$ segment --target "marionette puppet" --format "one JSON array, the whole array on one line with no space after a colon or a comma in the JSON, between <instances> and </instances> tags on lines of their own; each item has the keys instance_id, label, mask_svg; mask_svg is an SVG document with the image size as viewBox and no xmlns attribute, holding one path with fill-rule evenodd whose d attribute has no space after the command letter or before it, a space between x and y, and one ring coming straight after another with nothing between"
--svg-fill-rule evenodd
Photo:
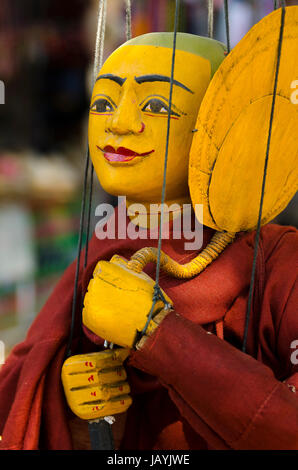
<instances>
[{"instance_id":1,"label":"marionette puppet","mask_svg":"<svg viewBox=\"0 0 298 470\"><path fill-rule=\"evenodd\" d=\"M125 43L106 60L97 77L91 101L89 123L89 149L95 171L102 186L109 194L126 196L127 211L126 224L136 222L144 235L151 229L148 213L136 220L130 211L133 204L148 208L153 203L159 203L162 193L168 207L173 204L183 212L185 205L192 203L194 218L196 205L203 205L203 247L199 250L184 250L185 237L175 238L172 232L161 244L144 236L131 240L127 235L114 239L98 240L94 235L89 245L87 266L80 265L76 319L71 323L75 263L69 267L28 333L26 340L14 349L0 373L0 421L3 449L76 449L89 447L87 422L115 422L111 427L116 449L298 449L298 362L293 345L298 339L297 296L297 229L267 223L283 210L297 189L297 147L298 107L293 103L291 83L298 77L298 7L290 7L277 10L257 24L226 57L224 45L214 40L183 33L154 33L137 37ZM166 185L164 175L165 144L167 148ZM70 353L68 347L71 326L73 335ZM117 226L119 211L117 207L113 219ZM156 262L161 271L156 281ZM168 218L174 226L175 213Z\"/></svg>"}]
</instances>

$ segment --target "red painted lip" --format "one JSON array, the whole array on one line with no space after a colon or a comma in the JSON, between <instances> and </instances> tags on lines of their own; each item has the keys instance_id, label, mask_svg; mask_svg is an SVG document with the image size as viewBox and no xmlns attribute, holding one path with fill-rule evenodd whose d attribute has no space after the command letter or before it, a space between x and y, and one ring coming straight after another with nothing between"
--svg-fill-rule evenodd
<instances>
[{"instance_id":1,"label":"red painted lip","mask_svg":"<svg viewBox=\"0 0 298 470\"><path fill-rule=\"evenodd\" d=\"M110 162L127 162L132 160L137 157L141 157L146 156L154 152L154 150L147 152L142 153L138 153L130 149L128 149L124 147L118 147L118 150L111 146L110 145L106 146L102 149L98 146L96 147L104 153L104 158Z\"/></svg>"}]
</instances>

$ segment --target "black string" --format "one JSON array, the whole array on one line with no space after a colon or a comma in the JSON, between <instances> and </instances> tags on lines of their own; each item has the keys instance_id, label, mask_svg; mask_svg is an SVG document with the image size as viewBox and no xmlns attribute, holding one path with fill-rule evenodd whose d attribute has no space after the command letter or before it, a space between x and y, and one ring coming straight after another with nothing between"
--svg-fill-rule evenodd
<instances>
[{"instance_id":1,"label":"black string","mask_svg":"<svg viewBox=\"0 0 298 470\"><path fill-rule=\"evenodd\" d=\"M75 322L77 303L78 286L80 267L81 252L82 246L84 229L85 213L87 190L88 173L90 160L89 150L89 146L87 146L84 175L83 189L81 206L80 221L78 242L77 249L77 255L75 276L74 285L74 289L72 307L70 333L67 345L66 352L66 357L70 357L72 354L72 344L74 333Z\"/></svg>"},{"instance_id":2,"label":"black string","mask_svg":"<svg viewBox=\"0 0 298 470\"><path fill-rule=\"evenodd\" d=\"M274 0L274 10L278 9L281 5L281 7L286 7L286 3L285 0Z\"/></svg>"},{"instance_id":3,"label":"black string","mask_svg":"<svg viewBox=\"0 0 298 470\"><path fill-rule=\"evenodd\" d=\"M163 223L164 207L166 187L166 176L167 168L168 154L170 131L171 114L172 104L172 99L174 79L174 71L176 51L176 44L178 24L179 16L180 4L180 0L176 0L175 11L174 33L173 38L172 58L171 69L170 84L169 103L167 121L167 126L166 143L164 165L163 178L163 182L161 200L161 214L159 230L158 244L156 268L156 273L152 305L148 316L147 321L142 331L144 335L151 320L154 312L154 308L158 300L162 300L166 306L167 302L161 290L159 285L160 265L161 254L162 236L162 227Z\"/></svg>"},{"instance_id":4,"label":"black string","mask_svg":"<svg viewBox=\"0 0 298 470\"><path fill-rule=\"evenodd\" d=\"M229 53L231 49L230 44L230 36L229 19L229 11L228 0L224 0L224 8L225 20L226 32L227 48L227 52Z\"/></svg>"},{"instance_id":5,"label":"black string","mask_svg":"<svg viewBox=\"0 0 298 470\"><path fill-rule=\"evenodd\" d=\"M91 160L90 164L91 168L90 169L90 179L89 188L88 209L87 219L86 240L86 246L85 251L84 268L87 268L88 256L89 241L90 235L90 231L91 211L92 204L93 190L94 170L94 167Z\"/></svg>"},{"instance_id":6,"label":"black string","mask_svg":"<svg viewBox=\"0 0 298 470\"><path fill-rule=\"evenodd\" d=\"M91 211L92 206L93 186L94 167L91 158L89 165L90 170L89 183L89 191L87 207L87 224L86 235L85 252L83 268L83 274L87 266L88 258L89 245L90 233ZM81 350L83 338L82 315L80 315L79 320L80 320L79 325L79 334L77 348L79 350ZM82 295L80 309L81 313L83 311L84 303L84 298L85 292L82 291Z\"/></svg>"},{"instance_id":7,"label":"black string","mask_svg":"<svg viewBox=\"0 0 298 470\"><path fill-rule=\"evenodd\" d=\"M280 64L285 18L285 8L283 5L281 12L281 21L279 39L278 44L276 69L275 76L271 110L267 143L263 177L261 195L258 219L255 241L253 260L249 292L245 324L244 336L243 340L242 351L246 352L247 339L249 323L251 311L252 300L254 287L256 267L260 235L262 213L264 197L268 163L272 131L273 122L276 99L278 79Z\"/></svg>"},{"instance_id":8,"label":"black string","mask_svg":"<svg viewBox=\"0 0 298 470\"><path fill-rule=\"evenodd\" d=\"M166 143L164 164L163 181L161 203L161 217L159 229L158 250L157 262L156 269L156 284L159 284L160 264L161 251L162 237L162 229L164 212L163 210L165 201L166 185L166 178L168 157L168 153L170 132L171 115L172 103L172 99L174 79L174 71L176 51L177 27L178 29L179 12L180 0L176 0L175 16L174 33L173 39L172 58L171 70L170 83L169 104L167 122L167 128Z\"/></svg>"}]
</instances>

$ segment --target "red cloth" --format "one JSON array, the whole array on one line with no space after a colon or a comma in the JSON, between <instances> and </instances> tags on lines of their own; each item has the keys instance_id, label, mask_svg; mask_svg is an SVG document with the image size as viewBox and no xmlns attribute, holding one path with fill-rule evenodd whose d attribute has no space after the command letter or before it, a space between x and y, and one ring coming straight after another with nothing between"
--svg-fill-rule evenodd
<instances>
[{"instance_id":1,"label":"red cloth","mask_svg":"<svg viewBox=\"0 0 298 470\"><path fill-rule=\"evenodd\" d=\"M262 228L252 314L249 332L247 354L240 352L250 278L255 233L241 234L203 273L191 280L181 281L161 273L160 284L174 302L175 312L168 315L156 332L147 342L143 350L133 352L126 365L134 402L128 412L122 449L298 449L298 397L293 386L298 386L298 365L291 363L291 342L298 339L297 292L296 280L298 241L297 232L294 228L268 225ZM72 441L68 423L70 414L65 400L60 377L69 331L75 266L73 263L66 271L53 293L31 327L24 342L15 347L0 373L0 419L1 449L72 449ZM140 247L148 245L147 240L97 240L94 236L90 243L88 269L80 276L78 306L98 259L110 259L115 252L128 258ZM163 250L179 262L184 263L193 257L195 253L183 251L184 240L163 240ZM205 331L215 331L213 323L224 318L224 341ZM81 349L73 353L97 349L85 336ZM204 229L204 246L208 242L213 231ZM149 265L146 271L154 278L155 266ZM76 338L80 329L77 321Z\"/></svg>"}]
</instances>

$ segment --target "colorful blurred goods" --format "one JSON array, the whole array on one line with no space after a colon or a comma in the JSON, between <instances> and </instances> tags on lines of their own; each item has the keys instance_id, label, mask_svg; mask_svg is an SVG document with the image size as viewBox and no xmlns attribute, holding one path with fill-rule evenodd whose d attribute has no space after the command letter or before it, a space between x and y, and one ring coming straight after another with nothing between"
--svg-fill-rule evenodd
<instances>
[{"instance_id":1,"label":"colorful blurred goods","mask_svg":"<svg viewBox=\"0 0 298 470\"><path fill-rule=\"evenodd\" d=\"M0 224L1 228L0 235L1 246L0 251L0 335L6 346L6 355L15 343L21 340L30 324L48 296L61 272L75 259L79 212L79 202L76 197L79 186L77 172L70 164L58 157L52 159L26 155L6 154L0 156Z\"/></svg>"},{"instance_id":2,"label":"colorful blurred goods","mask_svg":"<svg viewBox=\"0 0 298 470\"><path fill-rule=\"evenodd\" d=\"M78 172L73 165L66 160L63 156L54 154L45 156L37 154L28 153L17 154L3 151L0 154L0 196L2 200L13 199L20 197L25 198L27 202L31 203L35 206L47 204L63 204L73 199L79 186L79 176Z\"/></svg>"},{"instance_id":3,"label":"colorful blurred goods","mask_svg":"<svg viewBox=\"0 0 298 470\"><path fill-rule=\"evenodd\" d=\"M20 340L51 291L61 273L74 260L77 241L78 219L78 213L79 207L78 203L72 203L61 207L49 207L44 210L35 211L34 216L27 206L8 204L0 206L1 240L1 247L6 247L0 251L1 264L0 269L0 336L6 343L6 353L18 341ZM8 330L15 327L14 333Z\"/></svg>"},{"instance_id":4,"label":"colorful blurred goods","mask_svg":"<svg viewBox=\"0 0 298 470\"><path fill-rule=\"evenodd\" d=\"M33 228L32 219L30 213L26 207L19 204L2 204L0 207L0 224L1 228L0 235L0 257L1 261L0 268L0 331L7 327L16 326L19 320L18 316L26 311L26 302L21 302L21 298L24 291L21 286L32 284L34 275L36 270L36 262L33 247Z\"/></svg>"}]
</instances>

